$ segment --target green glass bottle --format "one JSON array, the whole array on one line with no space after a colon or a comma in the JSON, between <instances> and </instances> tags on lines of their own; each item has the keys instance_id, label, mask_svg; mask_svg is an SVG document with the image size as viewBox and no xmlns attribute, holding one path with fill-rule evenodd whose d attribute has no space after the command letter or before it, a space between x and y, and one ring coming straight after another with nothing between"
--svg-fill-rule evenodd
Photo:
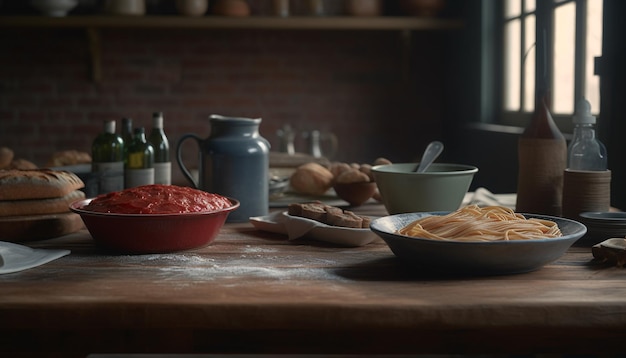
<instances>
[{"instance_id":1,"label":"green glass bottle","mask_svg":"<svg viewBox=\"0 0 626 358\"><path fill-rule=\"evenodd\" d=\"M99 183L98 194L122 190L124 187L124 151L125 146L122 137L116 134L116 122L113 120L106 120L104 124L103 132L96 137L92 144L92 173L99 173Z\"/></svg>"},{"instance_id":2,"label":"green glass bottle","mask_svg":"<svg viewBox=\"0 0 626 358\"><path fill-rule=\"evenodd\" d=\"M133 138L128 147L128 154L124 172L125 176L125 187L128 188L144 185L154 184L154 149L150 143L146 140L144 127L139 128L135 128L133 134Z\"/></svg>"},{"instance_id":3,"label":"green glass bottle","mask_svg":"<svg viewBox=\"0 0 626 358\"><path fill-rule=\"evenodd\" d=\"M171 165L168 139L164 131L164 117L162 112L153 112L153 126L150 134L148 140L154 149L155 184L164 184L168 185L171 184Z\"/></svg>"}]
</instances>

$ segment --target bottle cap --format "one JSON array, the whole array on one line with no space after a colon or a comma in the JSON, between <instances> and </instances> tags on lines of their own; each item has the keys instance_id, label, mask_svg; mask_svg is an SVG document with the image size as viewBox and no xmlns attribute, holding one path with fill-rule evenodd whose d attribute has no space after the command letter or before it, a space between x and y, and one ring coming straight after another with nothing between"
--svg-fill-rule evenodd
<instances>
[{"instance_id":1,"label":"bottle cap","mask_svg":"<svg viewBox=\"0 0 626 358\"><path fill-rule=\"evenodd\" d=\"M153 128L157 128L162 129L164 120L162 112L154 112L153 115Z\"/></svg>"},{"instance_id":2,"label":"bottle cap","mask_svg":"<svg viewBox=\"0 0 626 358\"><path fill-rule=\"evenodd\" d=\"M116 122L113 120L106 120L103 122L104 128L104 132L107 133L111 133L109 134L115 133L116 129Z\"/></svg>"},{"instance_id":3,"label":"bottle cap","mask_svg":"<svg viewBox=\"0 0 626 358\"><path fill-rule=\"evenodd\" d=\"M591 108L590 103L584 98L578 101L576 105L576 109L575 113L573 117L573 124L596 124L596 117L591 114Z\"/></svg>"}]
</instances>

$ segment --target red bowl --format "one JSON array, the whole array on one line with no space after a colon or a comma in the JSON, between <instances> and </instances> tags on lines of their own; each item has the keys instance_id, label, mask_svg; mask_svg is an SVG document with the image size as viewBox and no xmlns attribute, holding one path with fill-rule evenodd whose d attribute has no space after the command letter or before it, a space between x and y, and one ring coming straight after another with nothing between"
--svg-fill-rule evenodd
<instances>
[{"instance_id":1,"label":"red bowl","mask_svg":"<svg viewBox=\"0 0 626 358\"><path fill-rule=\"evenodd\" d=\"M174 214L125 214L93 212L83 209L93 198L74 202L70 206L70 210L80 215L88 230L98 246L121 253L135 254L158 253L165 253L191 249L208 245L215 239L226 220L229 213L239 207L239 201L228 197L232 204L230 207L215 211Z\"/></svg>"}]
</instances>

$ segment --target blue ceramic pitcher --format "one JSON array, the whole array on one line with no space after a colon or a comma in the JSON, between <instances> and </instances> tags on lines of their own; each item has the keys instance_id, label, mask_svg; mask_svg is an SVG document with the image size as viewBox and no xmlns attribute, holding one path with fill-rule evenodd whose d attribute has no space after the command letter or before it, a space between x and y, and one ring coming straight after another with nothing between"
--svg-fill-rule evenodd
<instances>
[{"instance_id":1,"label":"blue ceramic pitcher","mask_svg":"<svg viewBox=\"0 0 626 358\"><path fill-rule=\"evenodd\" d=\"M259 135L260 118L254 119L238 117L227 117L219 115L210 115L211 132L208 138L203 139L194 134L189 133L182 136L177 143L177 162L182 172L195 188L205 191L233 198L240 201L240 207L229 214L227 221L232 222L243 222L248 221L249 217L267 215L269 208L269 155L270 145L268 141ZM191 138L197 141L199 148L199 174L197 183L183 163L182 158L181 147L184 141Z\"/></svg>"}]
</instances>

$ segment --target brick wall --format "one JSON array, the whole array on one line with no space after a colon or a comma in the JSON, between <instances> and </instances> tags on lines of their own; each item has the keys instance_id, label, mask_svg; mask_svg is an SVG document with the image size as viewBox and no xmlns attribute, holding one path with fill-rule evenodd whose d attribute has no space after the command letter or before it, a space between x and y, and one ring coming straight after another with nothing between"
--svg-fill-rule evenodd
<instances>
[{"instance_id":1,"label":"brick wall","mask_svg":"<svg viewBox=\"0 0 626 358\"><path fill-rule=\"evenodd\" d=\"M165 129L173 148L182 133L192 132L206 138L210 130L207 118L212 113L237 116L262 117L261 134L278 149L277 130L288 123L301 132L316 129L333 132L338 136L340 149L334 160L368 162L383 155L395 161L413 160L428 141L440 137L442 92L440 47L441 35L430 33L414 33L411 53L403 47L400 32L348 31L320 31L144 29L105 29L100 31L100 46L102 79L98 84L91 79L89 45L85 31L78 29L43 29L3 29L0 38L0 146L12 147L18 156L43 165L54 150L74 149L89 151L92 140L99 132L105 119L133 118L136 125L150 127L151 113L159 109L165 113ZM185 147L186 161L195 161L195 149ZM306 151L304 141L298 137L296 150ZM179 169L174 165L176 177Z\"/></svg>"}]
</instances>

